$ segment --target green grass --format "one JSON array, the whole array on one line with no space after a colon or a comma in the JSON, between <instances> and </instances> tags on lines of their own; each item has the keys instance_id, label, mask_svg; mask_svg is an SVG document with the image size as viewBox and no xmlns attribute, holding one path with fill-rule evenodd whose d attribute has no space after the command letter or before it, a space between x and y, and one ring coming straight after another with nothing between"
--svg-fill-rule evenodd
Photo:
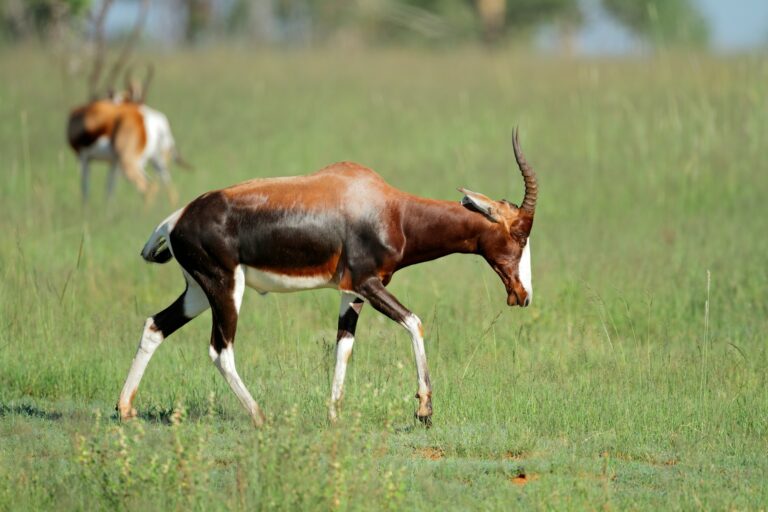
<instances>
[{"instance_id":1,"label":"green grass","mask_svg":"<svg viewBox=\"0 0 768 512\"><path fill-rule=\"evenodd\" d=\"M104 172L98 172L90 211L80 210L77 163L64 141L65 112L83 97L81 82L65 82L52 60L36 50L19 49L0 53L0 371L0 509L451 509L764 509L768 501L768 264L765 145L768 135L768 61L761 57L720 59L692 54L623 61L563 60L464 50L454 53L248 53L238 50L152 56L158 70L149 103L169 114L180 149L197 170L173 172L183 200L247 178L308 173L336 160L356 160L377 170L393 185L428 197L459 199L458 185L519 202L523 183L513 166L509 138L513 125L520 124L523 149L539 175L541 189L533 235L534 301L530 309L506 308L504 288L482 259L458 255L397 273L389 289L424 320L434 395L434 427L427 432L413 423L415 374L408 333L368 308L363 310L347 381L343 419L337 427L326 422L339 294L328 290L289 295L246 293L236 343L239 372L269 417L269 426L257 432L208 358L209 312L170 338L152 359L135 402L142 420L121 426L112 411L146 317L167 306L184 288L177 265L146 265L137 254L151 231L172 209L160 200L145 212L135 191L123 179L113 206L103 204Z\"/></svg>"}]
</instances>

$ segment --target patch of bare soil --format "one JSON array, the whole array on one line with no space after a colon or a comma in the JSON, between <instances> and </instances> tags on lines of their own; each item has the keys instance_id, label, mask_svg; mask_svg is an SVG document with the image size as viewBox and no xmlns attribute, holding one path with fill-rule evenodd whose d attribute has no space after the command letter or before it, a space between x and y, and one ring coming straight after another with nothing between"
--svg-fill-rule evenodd
<instances>
[{"instance_id":1,"label":"patch of bare soil","mask_svg":"<svg viewBox=\"0 0 768 512\"><path fill-rule=\"evenodd\" d=\"M443 449L439 447L423 447L415 449L415 454L423 458L435 461L441 459L446 455Z\"/></svg>"},{"instance_id":2,"label":"patch of bare soil","mask_svg":"<svg viewBox=\"0 0 768 512\"><path fill-rule=\"evenodd\" d=\"M538 479L538 475L527 473L522 467L516 471L515 475L510 478L511 482L516 485L525 485L532 481Z\"/></svg>"}]
</instances>

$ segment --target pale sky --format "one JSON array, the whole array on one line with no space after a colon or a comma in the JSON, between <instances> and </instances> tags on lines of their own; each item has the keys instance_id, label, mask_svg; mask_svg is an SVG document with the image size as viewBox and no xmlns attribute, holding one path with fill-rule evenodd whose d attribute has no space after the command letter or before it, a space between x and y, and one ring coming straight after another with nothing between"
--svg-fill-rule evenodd
<instances>
[{"instance_id":1,"label":"pale sky","mask_svg":"<svg viewBox=\"0 0 768 512\"><path fill-rule=\"evenodd\" d=\"M693 0L710 24L711 48L717 53L730 53L761 48L768 49L768 0ZM640 41L620 25L612 20L600 7L599 0L580 0L586 11L586 22L575 38L578 52L589 55L631 54L643 51ZM173 23L175 16L173 4L155 1L152 5L146 33L155 39L166 40L172 39ZM125 31L132 23L136 13L137 3L132 0L117 0L107 20L107 31ZM545 50L554 46L551 30L544 28L537 39L538 46ZM231 0L217 0L218 3L225 3Z\"/></svg>"},{"instance_id":2,"label":"pale sky","mask_svg":"<svg viewBox=\"0 0 768 512\"><path fill-rule=\"evenodd\" d=\"M709 23L711 48L718 53L729 53L760 48L768 48L768 0L693 0ZM587 11L587 22L577 37L577 44L582 52L588 54L618 54L631 53L639 50L639 41L602 11L597 0L581 0Z\"/></svg>"},{"instance_id":3,"label":"pale sky","mask_svg":"<svg viewBox=\"0 0 768 512\"><path fill-rule=\"evenodd\" d=\"M757 46L768 47L768 1L764 0L696 0L697 4L711 24L713 47L720 50L730 50L747 49Z\"/></svg>"}]
</instances>

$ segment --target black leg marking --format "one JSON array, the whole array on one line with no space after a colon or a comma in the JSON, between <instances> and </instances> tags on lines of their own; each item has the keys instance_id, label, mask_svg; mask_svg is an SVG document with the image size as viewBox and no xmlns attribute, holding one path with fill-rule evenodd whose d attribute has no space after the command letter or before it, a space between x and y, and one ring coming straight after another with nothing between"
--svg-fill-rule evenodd
<instances>
[{"instance_id":1,"label":"black leg marking","mask_svg":"<svg viewBox=\"0 0 768 512\"><path fill-rule=\"evenodd\" d=\"M354 337L356 326L362 306L364 305L364 301L359 298L355 298L349 305L350 307L340 315L338 320L337 341L346 336Z\"/></svg>"},{"instance_id":2,"label":"black leg marking","mask_svg":"<svg viewBox=\"0 0 768 512\"><path fill-rule=\"evenodd\" d=\"M329 419L333 422L337 420L340 406L343 396L343 388L348 361L352 351L356 326L364 301L348 292L342 292L336 344L336 362L332 386L331 400L329 407Z\"/></svg>"},{"instance_id":3,"label":"black leg marking","mask_svg":"<svg viewBox=\"0 0 768 512\"><path fill-rule=\"evenodd\" d=\"M193 319L185 316L184 311L184 303L186 292L179 296L170 306L153 316L153 321L156 328L166 338Z\"/></svg>"}]
</instances>

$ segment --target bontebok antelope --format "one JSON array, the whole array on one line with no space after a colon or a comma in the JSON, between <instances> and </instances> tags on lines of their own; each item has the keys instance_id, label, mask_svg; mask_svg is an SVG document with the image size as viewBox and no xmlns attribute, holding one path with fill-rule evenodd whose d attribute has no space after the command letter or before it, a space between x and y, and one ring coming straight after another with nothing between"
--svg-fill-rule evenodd
<instances>
[{"instance_id":1,"label":"bontebok antelope","mask_svg":"<svg viewBox=\"0 0 768 512\"><path fill-rule=\"evenodd\" d=\"M81 166L81 190L83 202L88 200L90 184L90 163L94 160L105 161L111 166L107 180L107 199L111 198L119 168L148 202L152 197L155 187L148 179L145 168L148 163L156 170L167 191L170 203L176 205L177 195L171 181L169 166L172 161L180 162L168 119L164 114L145 105L142 97L137 98L128 93L123 95L124 99L109 98L92 101L75 109L70 113L67 130L69 144L77 155Z\"/></svg>"},{"instance_id":2,"label":"bontebok antelope","mask_svg":"<svg viewBox=\"0 0 768 512\"><path fill-rule=\"evenodd\" d=\"M508 306L528 306L532 298L529 236L533 222L537 195L537 178L521 152L516 130L513 139L514 154L525 183L525 195L519 207L505 200L497 201L463 188L461 202L433 200L414 196L389 186L376 172L355 163L339 162L307 176L252 180L200 196L159 224L140 253L147 262L165 263L175 257L186 279L186 289L170 306L146 320L137 351L117 404L121 418L135 417L132 401L148 362L159 345L175 331L210 307L213 315L209 355L257 426L262 424L265 417L239 377L235 367L234 340L245 285L262 292L289 292L327 287L341 290L335 366L328 417L335 421L342 396L346 367L353 348L355 328L362 307L367 301L376 310L403 326L411 336L417 371L417 417L429 426L432 414L431 389L421 320L385 289L394 273L402 268L454 253L473 253L483 256L505 285Z\"/></svg>"},{"instance_id":3,"label":"bontebok antelope","mask_svg":"<svg viewBox=\"0 0 768 512\"><path fill-rule=\"evenodd\" d=\"M91 160L106 161L110 166L107 182L107 198L111 198L119 168L148 202L157 187L149 179L144 169L148 163L156 170L167 191L171 203L175 205L177 196L172 184L169 169L171 161L185 165L178 154L167 117L162 113L144 104L153 69L150 66L142 86L130 76L130 66L125 75L125 91L114 92L114 82L126 64L132 47L138 38L149 4L148 0L143 0L141 10L135 26L122 51L107 76L105 91L100 93L98 85L104 61L103 23L113 0L104 0L95 21L96 49L92 71L88 80L91 101L72 110L68 118L67 131L68 142L80 160L81 172L81 188L83 203L87 202L89 193Z\"/></svg>"}]
</instances>

